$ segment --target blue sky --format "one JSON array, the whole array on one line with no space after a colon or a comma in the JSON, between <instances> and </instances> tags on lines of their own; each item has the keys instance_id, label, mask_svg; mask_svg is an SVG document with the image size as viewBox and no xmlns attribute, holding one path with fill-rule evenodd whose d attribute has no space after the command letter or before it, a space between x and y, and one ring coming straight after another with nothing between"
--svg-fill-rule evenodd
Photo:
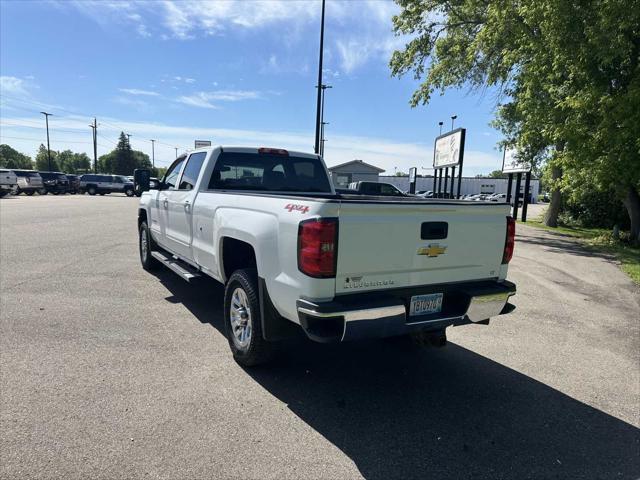
<instances>
[{"instance_id":1,"label":"blue sky","mask_svg":"<svg viewBox=\"0 0 640 480\"><path fill-rule=\"evenodd\" d=\"M141 1L0 1L0 140L32 156L45 137L42 109L55 114L50 119L52 149L91 152L89 123L95 115L99 124L98 154L111 150L121 129L130 134L133 147L151 154L151 138L156 139L156 164L167 165L175 156L174 145L181 151L191 147L195 138L211 140L216 144L270 146L309 151L313 150L320 1ZM404 42L391 33L391 17L399 7L388 1L327 1L324 81L334 87L326 94L325 121L329 122L326 133L325 161L330 166L358 158L392 172L396 169L407 171L410 166L431 167L432 149L440 119L449 127L451 114L459 115L455 125L468 128L464 175L483 174L500 167L501 154L494 148L500 134L489 127L496 101L494 95L452 90L434 97L430 105L411 108L408 101L417 84L412 77L391 78L388 63L392 51Z\"/></svg>"}]
</instances>

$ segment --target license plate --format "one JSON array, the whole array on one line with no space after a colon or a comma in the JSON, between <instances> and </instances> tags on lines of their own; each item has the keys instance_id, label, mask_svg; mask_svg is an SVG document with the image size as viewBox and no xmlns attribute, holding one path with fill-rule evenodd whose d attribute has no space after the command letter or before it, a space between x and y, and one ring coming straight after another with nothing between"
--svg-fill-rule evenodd
<instances>
[{"instance_id":1,"label":"license plate","mask_svg":"<svg viewBox=\"0 0 640 480\"><path fill-rule=\"evenodd\" d=\"M436 293L432 294L412 296L411 298L409 315L412 316L436 313L440 312L442 308L443 294L441 293Z\"/></svg>"}]
</instances>

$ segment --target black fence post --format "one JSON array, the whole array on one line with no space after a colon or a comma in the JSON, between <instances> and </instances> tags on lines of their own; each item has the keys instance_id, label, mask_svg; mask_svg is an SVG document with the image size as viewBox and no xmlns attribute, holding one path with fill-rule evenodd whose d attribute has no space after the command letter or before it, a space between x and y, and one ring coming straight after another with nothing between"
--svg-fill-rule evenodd
<instances>
[{"instance_id":1,"label":"black fence post","mask_svg":"<svg viewBox=\"0 0 640 480\"><path fill-rule=\"evenodd\" d=\"M522 177L522 173L518 172L516 177L516 181L515 196L513 210L513 217L516 221L518 217L519 196L520 194L521 181Z\"/></svg>"},{"instance_id":2,"label":"black fence post","mask_svg":"<svg viewBox=\"0 0 640 480\"><path fill-rule=\"evenodd\" d=\"M509 204L510 204L511 198L511 194L513 179L513 175L514 174L510 173L508 175L508 181L506 199L506 203Z\"/></svg>"},{"instance_id":3,"label":"black fence post","mask_svg":"<svg viewBox=\"0 0 640 480\"><path fill-rule=\"evenodd\" d=\"M526 222L527 218L527 208L529 203L530 197L529 193L531 176L531 172L530 171L526 173L525 179L524 196L523 200L522 219L523 222Z\"/></svg>"}]
</instances>

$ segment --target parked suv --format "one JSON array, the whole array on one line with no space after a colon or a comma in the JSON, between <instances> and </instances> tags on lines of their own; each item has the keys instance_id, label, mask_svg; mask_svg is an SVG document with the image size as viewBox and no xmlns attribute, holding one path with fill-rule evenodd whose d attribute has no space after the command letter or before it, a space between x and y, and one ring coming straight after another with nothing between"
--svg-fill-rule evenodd
<instances>
[{"instance_id":1,"label":"parked suv","mask_svg":"<svg viewBox=\"0 0 640 480\"><path fill-rule=\"evenodd\" d=\"M69 186L69 182L65 174L61 172L43 172L39 172L39 173L43 180L43 188L38 192L42 194L52 193L56 195L61 194L67 193Z\"/></svg>"},{"instance_id":2,"label":"parked suv","mask_svg":"<svg viewBox=\"0 0 640 480\"><path fill-rule=\"evenodd\" d=\"M128 181L126 177L119 175L91 174L87 174L80 177L80 192L83 193L87 192L91 195L99 194L102 195L109 193L124 193L128 196L134 196L134 184Z\"/></svg>"},{"instance_id":3,"label":"parked suv","mask_svg":"<svg viewBox=\"0 0 640 480\"><path fill-rule=\"evenodd\" d=\"M4 169L0 169L0 197L4 197L4 196L13 192L17 189L17 178L15 174L10 170Z\"/></svg>"},{"instance_id":4,"label":"parked suv","mask_svg":"<svg viewBox=\"0 0 640 480\"><path fill-rule=\"evenodd\" d=\"M72 194L76 194L79 193L80 187L80 177L77 175L70 174L66 174L69 183L68 188L68 192Z\"/></svg>"},{"instance_id":5,"label":"parked suv","mask_svg":"<svg viewBox=\"0 0 640 480\"><path fill-rule=\"evenodd\" d=\"M17 177L18 189L17 187L16 195L23 192L27 195L33 195L36 191L39 192L43 189L43 179L37 171L31 170L13 170Z\"/></svg>"}]
</instances>

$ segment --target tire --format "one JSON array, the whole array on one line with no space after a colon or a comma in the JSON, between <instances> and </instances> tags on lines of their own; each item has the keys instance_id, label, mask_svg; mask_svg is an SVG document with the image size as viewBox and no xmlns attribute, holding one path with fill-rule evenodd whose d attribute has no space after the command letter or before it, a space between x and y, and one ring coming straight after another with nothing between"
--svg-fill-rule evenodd
<instances>
[{"instance_id":1,"label":"tire","mask_svg":"<svg viewBox=\"0 0 640 480\"><path fill-rule=\"evenodd\" d=\"M29 196L33 196L35 192L36 191L30 190L28 191L24 191L25 194Z\"/></svg>"},{"instance_id":2,"label":"tire","mask_svg":"<svg viewBox=\"0 0 640 480\"><path fill-rule=\"evenodd\" d=\"M133 189L129 189L125 190L125 193L127 197L131 197L135 194L134 193Z\"/></svg>"},{"instance_id":3,"label":"tire","mask_svg":"<svg viewBox=\"0 0 640 480\"><path fill-rule=\"evenodd\" d=\"M93 186L89 186L91 187L88 187L87 191L89 194L90 195L96 195L97 191L97 189Z\"/></svg>"},{"instance_id":4,"label":"tire","mask_svg":"<svg viewBox=\"0 0 640 480\"><path fill-rule=\"evenodd\" d=\"M41 195L47 195L48 193L48 191L44 188L40 188L42 189L38 190L38 194Z\"/></svg>"},{"instance_id":5,"label":"tire","mask_svg":"<svg viewBox=\"0 0 640 480\"><path fill-rule=\"evenodd\" d=\"M235 361L243 367L251 367L267 363L273 358L276 352L276 347L274 343L265 341L262 334L260 305L258 292L257 271L253 269L241 269L235 271L231 276L225 288L224 311L224 321L227 338Z\"/></svg>"},{"instance_id":6,"label":"tire","mask_svg":"<svg viewBox=\"0 0 640 480\"><path fill-rule=\"evenodd\" d=\"M150 271L156 270L161 265L151 254L151 252L157 249L157 246L151 237L147 223L144 221L140 224L139 233L139 247L140 259L143 269Z\"/></svg>"}]
</instances>

